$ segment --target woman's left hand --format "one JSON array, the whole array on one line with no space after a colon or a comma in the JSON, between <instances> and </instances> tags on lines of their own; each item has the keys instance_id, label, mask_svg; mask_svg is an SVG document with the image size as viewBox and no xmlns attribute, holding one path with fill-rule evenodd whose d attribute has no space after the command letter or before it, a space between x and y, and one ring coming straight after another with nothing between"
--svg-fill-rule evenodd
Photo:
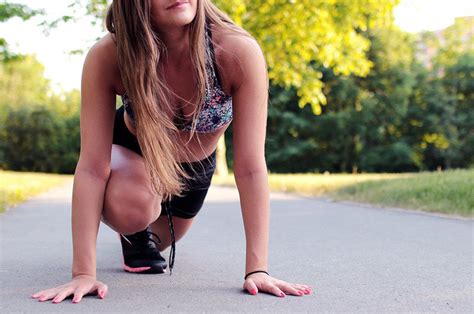
<instances>
[{"instance_id":1,"label":"woman's left hand","mask_svg":"<svg viewBox=\"0 0 474 314\"><path fill-rule=\"evenodd\" d=\"M279 279L270 276L264 273L256 273L247 277L243 285L243 289L248 291L250 294L255 295L259 292L265 292L276 295L276 296L283 297L287 294L291 294L293 295L300 296L312 293L312 288L306 285L293 283L289 283Z\"/></svg>"}]
</instances>

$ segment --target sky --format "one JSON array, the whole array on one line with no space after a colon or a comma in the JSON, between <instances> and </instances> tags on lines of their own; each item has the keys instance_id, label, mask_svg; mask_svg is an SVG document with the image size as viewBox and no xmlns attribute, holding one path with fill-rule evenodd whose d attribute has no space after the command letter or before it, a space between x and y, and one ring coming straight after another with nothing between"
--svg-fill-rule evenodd
<instances>
[{"instance_id":1,"label":"sky","mask_svg":"<svg viewBox=\"0 0 474 314\"><path fill-rule=\"evenodd\" d=\"M57 28L52 30L48 36L43 33L42 28L38 26L39 19L35 18L25 22L15 18L0 24L0 36L6 39L12 51L25 54L30 53L35 54L40 61L45 67L45 76L51 80L53 89L57 92L70 90L74 88L80 88L80 78L85 55L71 55L67 52L79 49L86 49L92 45L96 38L106 34L101 31L101 26L92 27L89 20L84 20L77 23L66 23ZM455 17L474 15L474 2L467 0L401 0L394 12L395 22L401 29L410 32L417 32L423 30L439 30L453 24ZM67 4L71 1L47 0L17 0L12 2L21 3L35 9L45 9L48 18L53 19L60 17L67 12Z\"/></svg>"}]
</instances>

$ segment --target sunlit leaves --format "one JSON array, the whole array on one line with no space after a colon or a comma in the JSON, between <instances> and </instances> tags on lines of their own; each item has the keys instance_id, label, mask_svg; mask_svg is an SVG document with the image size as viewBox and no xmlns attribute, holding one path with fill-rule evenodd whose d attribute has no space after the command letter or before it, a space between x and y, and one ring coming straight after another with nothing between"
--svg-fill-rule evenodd
<instances>
[{"instance_id":1,"label":"sunlit leaves","mask_svg":"<svg viewBox=\"0 0 474 314\"><path fill-rule=\"evenodd\" d=\"M36 15L39 14L44 13L40 10L33 10L26 6L21 4L10 3L4 2L5 3L0 3L0 22L4 22L9 19L14 17L18 17L24 20L27 20Z\"/></svg>"},{"instance_id":2,"label":"sunlit leaves","mask_svg":"<svg viewBox=\"0 0 474 314\"><path fill-rule=\"evenodd\" d=\"M354 74L358 76L366 76L372 65L366 55L371 43L360 33L370 28L390 25L392 21L392 9L399 2L395 0L295 0L240 0L231 2L224 0L214 0L216 4L252 34L262 46L265 53L269 69L269 76L274 83L287 87L292 86L296 88L298 92L300 108L310 103L315 114L321 114L320 106L326 103L320 71L315 70L314 64L319 64L332 69L335 73L345 75Z\"/></svg>"},{"instance_id":3,"label":"sunlit leaves","mask_svg":"<svg viewBox=\"0 0 474 314\"><path fill-rule=\"evenodd\" d=\"M43 10L33 10L27 6L20 4L10 3L4 2L0 4L0 23L5 22L10 19L16 17L20 18L24 20L27 20L34 16L39 14L43 14ZM0 63L3 62L9 58L16 57L10 53L8 49L8 44L4 38L0 38Z\"/></svg>"}]
</instances>

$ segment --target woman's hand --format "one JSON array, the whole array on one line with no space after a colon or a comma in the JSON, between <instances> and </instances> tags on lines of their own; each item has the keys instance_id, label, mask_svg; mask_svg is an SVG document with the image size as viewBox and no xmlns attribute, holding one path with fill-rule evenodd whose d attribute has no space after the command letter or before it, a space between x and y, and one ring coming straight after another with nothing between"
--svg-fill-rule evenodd
<instances>
[{"instance_id":1,"label":"woman's hand","mask_svg":"<svg viewBox=\"0 0 474 314\"><path fill-rule=\"evenodd\" d=\"M95 277L87 275L78 275L70 282L52 289L44 290L38 292L32 295L33 298L38 298L38 301L42 302L51 299L53 303L59 303L73 293L73 298L72 302L76 303L80 302L83 296L89 293L97 292L97 294L103 300L108 290L108 286L100 281L97 281Z\"/></svg>"},{"instance_id":2,"label":"woman's hand","mask_svg":"<svg viewBox=\"0 0 474 314\"><path fill-rule=\"evenodd\" d=\"M243 286L244 290L247 290L251 295L256 295L258 291L270 293L283 298L286 294L290 294L300 296L312 293L312 288L306 285L293 283L289 283L270 276L264 273L256 273L247 277Z\"/></svg>"}]
</instances>

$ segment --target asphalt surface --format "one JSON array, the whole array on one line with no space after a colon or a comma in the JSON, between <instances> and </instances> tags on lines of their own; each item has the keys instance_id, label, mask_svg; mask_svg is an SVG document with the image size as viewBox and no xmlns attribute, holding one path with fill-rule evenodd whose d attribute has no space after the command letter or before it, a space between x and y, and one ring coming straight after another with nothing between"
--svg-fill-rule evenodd
<instances>
[{"instance_id":1,"label":"asphalt surface","mask_svg":"<svg viewBox=\"0 0 474 314\"><path fill-rule=\"evenodd\" d=\"M364 313L415 312L467 313L473 311L473 221L447 218L433 215L393 209L385 209L345 202L336 202L322 198L307 198L286 194L271 193L271 219L269 265L270 274L286 281L307 284L313 287L312 295L277 297L262 292L253 297L242 290L245 261L245 242L237 189L212 186L201 211L187 235L177 243L176 260L172 277L168 273L155 275L131 274L121 270L121 250L118 237L108 226L101 224L97 244L97 278L109 285L109 292L104 300L88 295L79 304L73 304L69 298L58 304L37 301L29 296L34 292L69 282L72 257L72 248L70 217L72 182L36 197L0 215L0 302L0 313L75 312L87 313L102 312L124 313L187 312L249 312L253 313L338 312ZM169 248L163 254L168 259Z\"/></svg>"}]
</instances>

